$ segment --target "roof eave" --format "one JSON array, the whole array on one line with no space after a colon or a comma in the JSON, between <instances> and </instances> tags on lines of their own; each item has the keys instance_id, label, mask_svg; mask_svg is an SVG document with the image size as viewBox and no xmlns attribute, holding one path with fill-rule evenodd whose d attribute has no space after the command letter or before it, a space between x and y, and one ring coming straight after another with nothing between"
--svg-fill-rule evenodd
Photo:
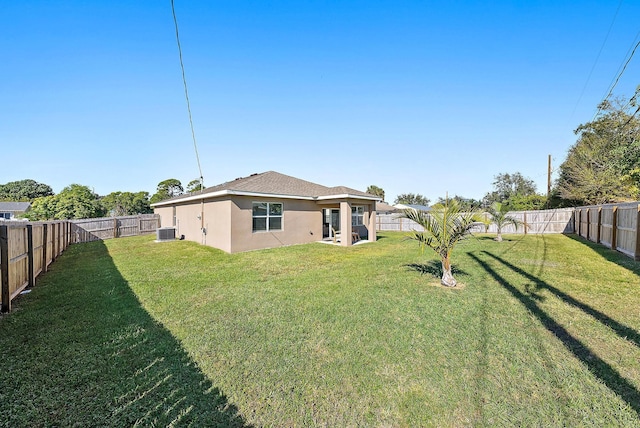
<instances>
[{"instance_id":1,"label":"roof eave","mask_svg":"<svg viewBox=\"0 0 640 428\"><path fill-rule=\"evenodd\" d=\"M374 196L355 195L351 194L335 194L337 195L332 195L320 196L314 199L320 200L343 199L357 199L375 201L381 201L382 199L378 197Z\"/></svg>"},{"instance_id":2,"label":"roof eave","mask_svg":"<svg viewBox=\"0 0 640 428\"><path fill-rule=\"evenodd\" d=\"M171 199L151 204L151 207L158 207L172 205L179 203L210 199L231 195L257 197L273 198L282 199L315 200L315 198L311 196L291 195L272 193L251 192L236 190L224 190L220 191L208 193L203 193L178 199Z\"/></svg>"}]
</instances>

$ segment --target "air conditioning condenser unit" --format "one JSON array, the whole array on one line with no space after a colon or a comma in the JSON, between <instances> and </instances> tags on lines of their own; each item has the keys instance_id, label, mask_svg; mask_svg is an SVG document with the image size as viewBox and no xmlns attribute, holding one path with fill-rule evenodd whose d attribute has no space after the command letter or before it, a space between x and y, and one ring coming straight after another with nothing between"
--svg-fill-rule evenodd
<instances>
[{"instance_id":1,"label":"air conditioning condenser unit","mask_svg":"<svg viewBox=\"0 0 640 428\"><path fill-rule=\"evenodd\" d=\"M162 227L164 228L160 228L156 229L157 235L157 241L166 241L175 240L176 238L176 229L173 227Z\"/></svg>"}]
</instances>

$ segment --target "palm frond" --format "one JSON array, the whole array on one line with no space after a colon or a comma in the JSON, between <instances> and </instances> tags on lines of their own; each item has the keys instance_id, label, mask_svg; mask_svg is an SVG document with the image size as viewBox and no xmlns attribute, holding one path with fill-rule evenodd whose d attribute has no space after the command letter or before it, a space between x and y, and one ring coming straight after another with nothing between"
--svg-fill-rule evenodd
<instances>
[{"instance_id":1,"label":"palm frond","mask_svg":"<svg viewBox=\"0 0 640 428\"><path fill-rule=\"evenodd\" d=\"M493 224L495 224L499 232L501 231L503 227L510 224L514 226L517 231L519 226L529 227L526 223L512 216L507 215L509 211L508 206L498 202L495 202L492 206L487 209L487 213L490 217Z\"/></svg>"},{"instance_id":2,"label":"palm frond","mask_svg":"<svg viewBox=\"0 0 640 428\"><path fill-rule=\"evenodd\" d=\"M462 212L458 203L454 200L449 200L442 204L442 203L434 205L429 212L414 210L411 209L405 210L401 216L409 219L420 225L424 230L420 232L414 230L410 238L419 241L421 247L428 246L440 254L444 254L459 241L469 235L473 226L478 223L478 212Z\"/></svg>"}]
</instances>

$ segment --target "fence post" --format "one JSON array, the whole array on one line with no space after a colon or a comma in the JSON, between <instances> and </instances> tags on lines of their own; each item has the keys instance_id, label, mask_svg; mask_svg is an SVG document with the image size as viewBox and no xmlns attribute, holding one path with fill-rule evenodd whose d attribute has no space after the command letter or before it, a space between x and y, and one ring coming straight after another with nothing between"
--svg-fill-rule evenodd
<instances>
[{"instance_id":1,"label":"fence post","mask_svg":"<svg viewBox=\"0 0 640 428\"><path fill-rule=\"evenodd\" d=\"M114 221L113 227L114 231L113 234L113 238L117 238L118 236L118 222L117 218L114 217L113 223Z\"/></svg>"},{"instance_id":2,"label":"fence post","mask_svg":"<svg viewBox=\"0 0 640 428\"><path fill-rule=\"evenodd\" d=\"M57 227L56 223L51 223L51 233L52 243L51 260L53 261L57 257L56 232Z\"/></svg>"},{"instance_id":3,"label":"fence post","mask_svg":"<svg viewBox=\"0 0 640 428\"><path fill-rule=\"evenodd\" d=\"M1 280L0 279L1 287L1 312L9 312L11 309L11 305L9 285L9 265L8 242L8 226L0 226L0 258Z\"/></svg>"},{"instance_id":4,"label":"fence post","mask_svg":"<svg viewBox=\"0 0 640 428\"><path fill-rule=\"evenodd\" d=\"M590 238L590 224L591 226L590 208L587 208L586 211L586 239L589 240Z\"/></svg>"},{"instance_id":5,"label":"fence post","mask_svg":"<svg viewBox=\"0 0 640 428\"><path fill-rule=\"evenodd\" d=\"M32 287L35 285L34 266L34 253L33 236L33 232L32 225L27 225L27 243L28 247L27 252L28 274L28 287Z\"/></svg>"},{"instance_id":6,"label":"fence post","mask_svg":"<svg viewBox=\"0 0 640 428\"><path fill-rule=\"evenodd\" d=\"M47 251L48 241L48 224L44 222L43 227L43 265L42 267L44 273L48 270L47 256L48 257Z\"/></svg>"},{"instance_id":7,"label":"fence post","mask_svg":"<svg viewBox=\"0 0 640 428\"><path fill-rule=\"evenodd\" d=\"M601 236L602 216L602 206L598 206L597 228L597 233L596 242L599 243L601 242Z\"/></svg>"},{"instance_id":8,"label":"fence post","mask_svg":"<svg viewBox=\"0 0 640 428\"><path fill-rule=\"evenodd\" d=\"M523 216L524 230L524 234L527 235L527 226L528 228L527 221L527 211L524 211Z\"/></svg>"},{"instance_id":9,"label":"fence post","mask_svg":"<svg viewBox=\"0 0 640 428\"><path fill-rule=\"evenodd\" d=\"M618 207L617 205L612 207L612 228L611 245L611 249L616 251L617 247L617 220L618 212L617 214Z\"/></svg>"},{"instance_id":10,"label":"fence post","mask_svg":"<svg viewBox=\"0 0 640 428\"><path fill-rule=\"evenodd\" d=\"M634 259L636 260L640 260L640 203L638 203L637 206L637 212L636 233L636 241Z\"/></svg>"}]
</instances>

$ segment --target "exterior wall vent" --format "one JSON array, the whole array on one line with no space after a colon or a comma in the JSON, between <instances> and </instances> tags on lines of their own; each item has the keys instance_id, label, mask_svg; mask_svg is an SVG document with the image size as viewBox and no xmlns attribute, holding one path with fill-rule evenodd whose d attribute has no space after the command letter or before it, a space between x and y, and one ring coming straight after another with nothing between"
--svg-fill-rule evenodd
<instances>
[{"instance_id":1,"label":"exterior wall vent","mask_svg":"<svg viewBox=\"0 0 640 428\"><path fill-rule=\"evenodd\" d=\"M166 241L175 240L176 236L176 229L172 227L162 227L164 228L160 228L156 229L157 235L157 241Z\"/></svg>"}]
</instances>

